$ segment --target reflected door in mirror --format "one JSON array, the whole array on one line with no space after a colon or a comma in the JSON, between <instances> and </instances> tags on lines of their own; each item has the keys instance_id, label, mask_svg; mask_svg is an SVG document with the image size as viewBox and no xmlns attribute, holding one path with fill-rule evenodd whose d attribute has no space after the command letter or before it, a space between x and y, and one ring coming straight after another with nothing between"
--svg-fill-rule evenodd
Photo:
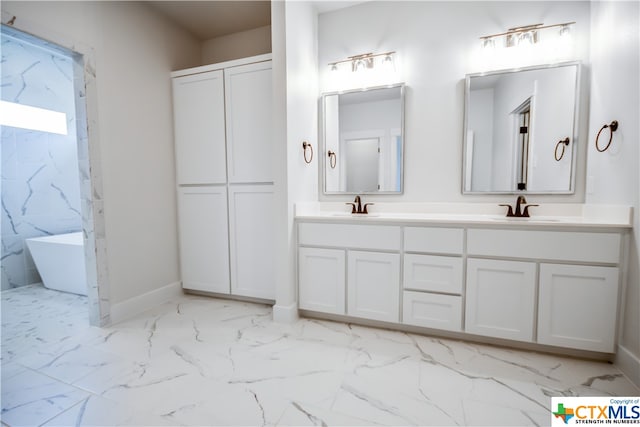
<instances>
[{"instance_id":1,"label":"reflected door in mirror","mask_svg":"<svg viewBox=\"0 0 640 427\"><path fill-rule=\"evenodd\" d=\"M466 80L465 131L464 185L463 193L508 193L523 192L546 193L573 193L575 154L573 142L577 135L577 92L579 85L579 64L573 63L551 67L511 70L484 75L469 75ZM567 156L558 161L554 153L557 142L568 137L572 143L567 150Z\"/></svg>"},{"instance_id":2,"label":"reflected door in mirror","mask_svg":"<svg viewBox=\"0 0 640 427\"><path fill-rule=\"evenodd\" d=\"M323 99L323 121L322 125L324 146L324 193L342 194L373 193L387 192L398 193L402 191L403 133L403 85L391 87L379 88L335 94L324 94Z\"/></svg>"}]
</instances>

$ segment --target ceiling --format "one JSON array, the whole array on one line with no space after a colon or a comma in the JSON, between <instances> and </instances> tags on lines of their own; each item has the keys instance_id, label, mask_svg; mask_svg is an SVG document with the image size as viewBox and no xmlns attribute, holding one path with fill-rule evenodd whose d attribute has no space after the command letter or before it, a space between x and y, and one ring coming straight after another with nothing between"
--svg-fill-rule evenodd
<instances>
[{"instance_id":1,"label":"ceiling","mask_svg":"<svg viewBox=\"0 0 640 427\"><path fill-rule=\"evenodd\" d=\"M271 2L267 0L252 1L248 0L199 0L194 1L188 0L181 1L175 0L171 1L145 1L151 6L175 23L190 32L193 36L202 41L242 31L253 29L271 24ZM318 13L324 13L362 3L364 1L338 0L315 0L313 3Z\"/></svg>"},{"instance_id":2,"label":"ceiling","mask_svg":"<svg viewBox=\"0 0 640 427\"><path fill-rule=\"evenodd\" d=\"M190 32L193 36L202 41L238 32L265 26L271 24L271 4L269 0L255 1L240 0L230 1L147 1L148 4L177 24Z\"/></svg>"}]
</instances>

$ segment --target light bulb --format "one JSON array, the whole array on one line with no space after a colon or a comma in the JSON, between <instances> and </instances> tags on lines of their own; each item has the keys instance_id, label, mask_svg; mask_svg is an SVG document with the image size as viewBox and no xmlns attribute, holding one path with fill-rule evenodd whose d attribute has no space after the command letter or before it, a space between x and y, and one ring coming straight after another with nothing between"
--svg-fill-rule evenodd
<instances>
[{"instance_id":1,"label":"light bulb","mask_svg":"<svg viewBox=\"0 0 640 427\"><path fill-rule=\"evenodd\" d=\"M382 70L386 72L393 71L394 69L394 62L392 57L391 54L387 54L389 55L384 56L381 66Z\"/></svg>"},{"instance_id":2,"label":"light bulb","mask_svg":"<svg viewBox=\"0 0 640 427\"><path fill-rule=\"evenodd\" d=\"M533 44L533 38L531 32L527 31L526 32L522 32L518 37L518 45L521 46L529 46Z\"/></svg>"},{"instance_id":3,"label":"light bulb","mask_svg":"<svg viewBox=\"0 0 640 427\"><path fill-rule=\"evenodd\" d=\"M495 47L495 40L492 38L486 38L482 40L481 45L483 49L494 49Z\"/></svg>"},{"instance_id":4,"label":"light bulb","mask_svg":"<svg viewBox=\"0 0 640 427\"><path fill-rule=\"evenodd\" d=\"M562 38L570 36L571 31L569 26L567 25L563 25L560 30L559 34L561 38Z\"/></svg>"},{"instance_id":5,"label":"light bulb","mask_svg":"<svg viewBox=\"0 0 640 427\"><path fill-rule=\"evenodd\" d=\"M335 63L331 65L331 69L329 69L333 72L338 71L337 63L336 65Z\"/></svg>"}]
</instances>

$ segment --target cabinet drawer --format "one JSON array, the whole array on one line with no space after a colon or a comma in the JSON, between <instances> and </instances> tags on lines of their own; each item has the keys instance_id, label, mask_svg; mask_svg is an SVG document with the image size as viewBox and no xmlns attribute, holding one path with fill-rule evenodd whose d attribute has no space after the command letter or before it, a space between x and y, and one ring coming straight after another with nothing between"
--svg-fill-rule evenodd
<instances>
[{"instance_id":1,"label":"cabinet drawer","mask_svg":"<svg viewBox=\"0 0 640 427\"><path fill-rule=\"evenodd\" d=\"M401 247L401 237L400 228L395 226L354 225L344 224L309 223L300 223L298 230L298 240L301 245L338 247L366 249L399 251Z\"/></svg>"},{"instance_id":2,"label":"cabinet drawer","mask_svg":"<svg viewBox=\"0 0 640 427\"><path fill-rule=\"evenodd\" d=\"M404 269L403 288L408 289L456 294L461 294L462 288L463 267L462 258L412 254L404 254Z\"/></svg>"},{"instance_id":3,"label":"cabinet drawer","mask_svg":"<svg viewBox=\"0 0 640 427\"><path fill-rule=\"evenodd\" d=\"M467 251L469 255L481 255L501 257L509 257L587 262L619 263L620 258L621 234L611 233L596 233L545 231L503 230L470 229L467 233Z\"/></svg>"},{"instance_id":4,"label":"cabinet drawer","mask_svg":"<svg viewBox=\"0 0 640 427\"><path fill-rule=\"evenodd\" d=\"M413 325L446 330L457 331L461 331L462 307L462 298L458 296L444 295L424 293L408 291L403 291L403 323Z\"/></svg>"},{"instance_id":5,"label":"cabinet drawer","mask_svg":"<svg viewBox=\"0 0 640 427\"><path fill-rule=\"evenodd\" d=\"M404 251L432 253L457 254L462 254L463 250L463 241L464 229L446 228L408 227L404 229Z\"/></svg>"}]
</instances>

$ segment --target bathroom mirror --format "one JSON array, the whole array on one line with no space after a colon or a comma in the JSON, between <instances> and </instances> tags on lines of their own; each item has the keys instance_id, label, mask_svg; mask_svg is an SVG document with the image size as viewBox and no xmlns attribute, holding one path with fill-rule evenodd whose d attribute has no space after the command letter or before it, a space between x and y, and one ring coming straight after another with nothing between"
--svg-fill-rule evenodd
<instances>
[{"instance_id":1,"label":"bathroom mirror","mask_svg":"<svg viewBox=\"0 0 640 427\"><path fill-rule=\"evenodd\" d=\"M322 98L322 145L324 194L364 194L401 193L403 184L404 118L404 84L374 88L363 90L324 94Z\"/></svg>"},{"instance_id":2,"label":"bathroom mirror","mask_svg":"<svg viewBox=\"0 0 640 427\"><path fill-rule=\"evenodd\" d=\"M485 193L501 193L570 194L574 192L576 153L575 143L578 139L578 120L580 63L572 62L552 66L534 67L471 75L466 75L463 165L463 194Z\"/></svg>"}]
</instances>

